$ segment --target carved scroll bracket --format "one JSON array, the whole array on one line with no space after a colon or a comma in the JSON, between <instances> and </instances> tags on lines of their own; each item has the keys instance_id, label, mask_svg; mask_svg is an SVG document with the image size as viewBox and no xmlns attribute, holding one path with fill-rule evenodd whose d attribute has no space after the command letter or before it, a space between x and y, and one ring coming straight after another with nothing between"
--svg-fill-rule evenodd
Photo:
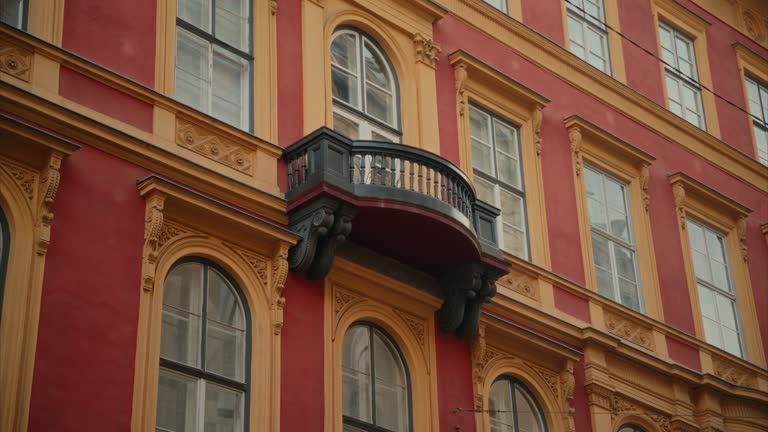
<instances>
[{"instance_id":1,"label":"carved scroll bracket","mask_svg":"<svg viewBox=\"0 0 768 432\"><path fill-rule=\"evenodd\" d=\"M142 286L145 291L152 291L154 287L155 274L158 252L162 244L162 234L164 223L164 207L167 196L161 193L156 193L146 198L145 217L144 245L143 249Z\"/></svg>"},{"instance_id":2,"label":"carved scroll bracket","mask_svg":"<svg viewBox=\"0 0 768 432\"><path fill-rule=\"evenodd\" d=\"M747 235L747 217L741 217L736 224L736 231L739 239L741 256L743 261L746 262L748 261Z\"/></svg>"},{"instance_id":3,"label":"carved scroll bracket","mask_svg":"<svg viewBox=\"0 0 768 432\"><path fill-rule=\"evenodd\" d=\"M650 202L649 188L650 176L650 167L648 164L644 164L641 169L640 174L640 182L641 192L643 203L644 208L646 212L649 212Z\"/></svg>"},{"instance_id":4,"label":"carved scroll bracket","mask_svg":"<svg viewBox=\"0 0 768 432\"><path fill-rule=\"evenodd\" d=\"M277 249L271 263L270 282L271 291L273 296L273 300L272 307L274 316L273 321L273 332L275 336L280 335L282 330L284 321L283 312L285 306L286 300L282 295L285 288L285 284L289 267L288 263L289 245L282 243Z\"/></svg>"},{"instance_id":5,"label":"carved scroll bracket","mask_svg":"<svg viewBox=\"0 0 768 432\"><path fill-rule=\"evenodd\" d=\"M290 218L290 224L291 230L302 237L296 246L290 249L288 259L290 270L296 272L306 272L309 279L317 280L323 279L330 270L335 253L336 247L348 237L352 229L352 221L357 212L356 208L332 197L322 196L311 201L292 214Z\"/></svg>"},{"instance_id":6,"label":"carved scroll bracket","mask_svg":"<svg viewBox=\"0 0 768 432\"><path fill-rule=\"evenodd\" d=\"M685 208L686 192L684 187L681 183L677 183L673 185L673 190L674 200L678 215L680 226L682 230L686 230L686 223L687 221Z\"/></svg>"},{"instance_id":7,"label":"carved scroll bracket","mask_svg":"<svg viewBox=\"0 0 768 432\"><path fill-rule=\"evenodd\" d=\"M454 73L457 98L457 111L462 118L466 114L468 103L465 86L468 75L467 70L467 65L463 63L454 64Z\"/></svg>"},{"instance_id":8,"label":"carved scroll bracket","mask_svg":"<svg viewBox=\"0 0 768 432\"><path fill-rule=\"evenodd\" d=\"M476 262L466 264L443 273L439 279L445 300L438 313L440 329L448 333L454 332L460 336L471 337L476 335L478 331L480 309L483 304L488 302L496 293L496 282L501 275L498 271Z\"/></svg>"},{"instance_id":9,"label":"carved scroll bracket","mask_svg":"<svg viewBox=\"0 0 768 432\"><path fill-rule=\"evenodd\" d=\"M37 255L46 255L50 241L51 226L54 216L52 210L53 203L60 184L60 169L62 160L62 156L58 154L50 153L45 167L40 178L40 194L38 206L37 237Z\"/></svg>"},{"instance_id":10,"label":"carved scroll bracket","mask_svg":"<svg viewBox=\"0 0 768 432\"><path fill-rule=\"evenodd\" d=\"M423 63L433 68L435 67L439 54L441 50L438 44L424 35L418 33L413 37L414 46L416 53L416 61Z\"/></svg>"},{"instance_id":11,"label":"carved scroll bracket","mask_svg":"<svg viewBox=\"0 0 768 432\"><path fill-rule=\"evenodd\" d=\"M542 134L543 110L543 106L537 105L534 109L532 118L533 124L534 140L536 152L537 156L541 156L542 150Z\"/></svg>"},{"instance_id":12,"label":"carved scroll bracket","mask_svg":"<svg viewBox=\"0 0 768 432\"><path fill-rule=\"evenodd\" d=\"M559 380L561 392L561 400L565 409L568 426L568 432L575 432L575 408L573 407L573 403L575 392L574 362L571 359L566 362L565 368L560 373Z\"/></svg>"},{"instance_id":13,"label":"carved scroll bracket","mask_svg":"<svg viewBox=\"0 0 768 432\"><path fill-rule=\"evenodd\" d=\"M581 174L583 165L582 152L582 135L581 131L577 126L569 130L568 135L571 146L572 156L574 164L576 176L580 176Z\"/></svg>"}]
</instances>

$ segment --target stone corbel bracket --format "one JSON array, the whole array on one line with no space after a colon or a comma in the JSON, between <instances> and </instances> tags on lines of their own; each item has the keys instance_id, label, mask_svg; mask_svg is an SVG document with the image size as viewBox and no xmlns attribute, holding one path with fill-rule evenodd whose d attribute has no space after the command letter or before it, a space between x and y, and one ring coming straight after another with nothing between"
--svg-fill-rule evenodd
<instances>
[{"instance_id":1,"label":"stone corbel bracket","mask_svg":"<svg viewBox=\"0 0 768 432\"><path fill-rule=\"evenodd\" d=\"M439 278L444 297L444 302L439 311L438 316L440 328L443 332L451 333L455 332L458 336L471 337L477 335L481 308L484 303L488 303L496 293L496 281L502 276L501 272L478 262L471 262L443 273Z\"/></svg>"},{"instance_id":2,"label":"stone corbel bracket","mask_svg":"<svg viewBox=\"0 0 768 432\"><path fill-rule=\"evenodd\" d=\"M145 291L152 291L154 286L155 272L158 254L160 247L160 239L163 226L164 215L163 212L167 196L162 193L154 193L146 199L145 210L145 225L144 236L143 259L144 262L141 279L142 287Z\"/></svg>"},{"instance_id":3,"label":"stone corbel bracket","mask_svg":"<svg viewBox=\"0 0 768 432\"><path fill-rule=\"evenodd\" d=\"M318 280L325 278L331 268L337 246L348 238L352 229L352 222L357 212L356 208L336 198L328 196L321 196L310 201L291 214L289 224L292 231L302 238L289 252L288 261L290 270L296 272L306 272L309 279Z\"/></svg>"},{"instance_id":4,"label":"stone corbel bracket","mask_svg":"<svg viewBox=\"0 0 768 432\"><path fill-rule=\"evenodd\" d=\"M46 164L41 172L40 181L40 193L38 207L38 216L37 226L38 232L36 250L38 255L46 255L50 241L51 225L54 217L52 208L60 183L60 169L63 156L58 153L52 152L48 154Z\"/></svg>"}]
</instances>

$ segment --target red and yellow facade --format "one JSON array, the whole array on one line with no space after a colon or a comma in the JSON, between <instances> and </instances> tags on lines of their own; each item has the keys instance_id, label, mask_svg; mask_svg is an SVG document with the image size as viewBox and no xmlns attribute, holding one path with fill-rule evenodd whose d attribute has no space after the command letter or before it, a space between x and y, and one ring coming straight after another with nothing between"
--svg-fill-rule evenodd
<instances>
[{"instance_id":1,"label":"red and yellow facade","mask_svg":"<svg viewBox=\"0 0 768 432\"><path fill-rule=\"evenodd\" d=\"M540 404L549 432L611 432L630 422L648 432L765 432L768 416L768 168L759 162L746 93L745 75L768 82L768 7L758 0L604 0L613 75L604 74L570 53L565 0L508 0L507 14L475 0L251 0L253 61L251 134L175 101L176 1L28 0L25 30L0 25L0 203L10 239L4 273L0 326L0 431L86 430L145 431L155 430L164 279L177 260L192 256L208 259L229 273L243 292L251 319L248 431L342 431L341 346L345 331L356 321L372 322L392 336L409 368L412 432L489 431L489 387L500 376L511 376L525 384ZM473 180L469 106L477 103L519 127L531 259L504 254L497 266L512 268L496 281L496 295L481 309L477 332L465 338L440 330L441 290L426 268L457 245L442 237L414 238L390 229L393 244L422 244L423 269L359 244L353 219L351 240L336 252L330 271L320 280L289 270L289 254L305 239L291 228L296 202L291 200L284 149L334 121L330 48L332 35L341 25L361 29L385 52L399 81L402 143L444 159ZM583 170L589 164L627 184L644 308L642 314L598 294ZM717 228L725 238L745 355L739 358L707 343L686 223L689 217ZM669 112L657 31L659 19L679 27L693 39L701 86L705 131Z\"/></svg>"}]
</instances>

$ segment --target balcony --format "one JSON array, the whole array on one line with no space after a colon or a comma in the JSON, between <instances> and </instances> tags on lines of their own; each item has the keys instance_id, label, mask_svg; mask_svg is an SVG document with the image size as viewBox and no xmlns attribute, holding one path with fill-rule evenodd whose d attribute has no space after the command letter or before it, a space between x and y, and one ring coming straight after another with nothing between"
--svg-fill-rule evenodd
<instances>
[{"instance_id":1,"label":"balcony","mask_svg":"<svg viewBox=\"0 0 768 432\"><path fill-rule=\"evenodd\" d=\"M321 128L286 149L283 157L287 167L288 207L291 228L304 239L290 251L289 261L292 271L306 272L310 279L323 279L330 269L336 247L342 241L351 241L432 275L439 280L445 299L440 316L441 328L447 332L474 334L479 306L495 294L495 280L510 270L498 247L496 225L499 210L477 199L472 185L464 173L449 161L423 150L389 142L353 141L329 129Z\"/></svg>"}]
</instances>

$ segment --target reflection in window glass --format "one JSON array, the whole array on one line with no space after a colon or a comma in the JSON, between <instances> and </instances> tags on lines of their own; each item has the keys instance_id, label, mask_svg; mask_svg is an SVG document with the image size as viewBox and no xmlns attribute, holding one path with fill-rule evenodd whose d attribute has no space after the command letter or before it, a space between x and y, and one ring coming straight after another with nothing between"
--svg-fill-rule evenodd
<instances>
[{"instance_id":1,"label":"reflection in window glass","mask_svg":"<svg viewBox=\"0 0 768 432\"><path fill-rule=\"evenodd\" d=\"M689 220L687 224L690 247L698 291L704 331L707 342L735 355L743 357L742 343L740 333L740 325L738 319L735 291L733 287L730 267L727 257L726 237L709 227L693 220Z\"/></svg>"},{"instance_id":2,"label":"reflection in window glass","mask_svg":"<svg viewBox=\"0 0 768 432\"><path fill-rule=\"evenodd\" d=\"M472 145L472 157L474 173L474 185L479 199L493 205L501 210L497 228L499 243L504 250L523 259L529 259L527 228L525 208L525 198L519 137L519 129L501 119L478 107L470 105L470 137Z\"/></svg>"},{"instance_id":3,"label":"reflection in window glass","mask_svg":"<svg viewBox=\"0 0 768 432\"><path fill-rule=\"evenodd\" d=\"M748 77L746 79L747 97L749 105L749 110L752 116L753 124L753 131L756 144L757 158L763 165L768 165L768 85Z\"/></svg>"},{"instance_id":4,"label":"reflection in window glass","mask_svg":"<svg viewBox=\"0 0 768 432\"><path fill-rule=\"evenodd\" d=\"M659 32L662 58L664 63L665 81L669 110L702 129L706 129L701 91L695 56L693 39L671 26L659 21Z\"/></svg>"},{"instance_id":5,"label":"reflection in window glass","mask_svg":"<svg viewBox=\"0 0 768 432\"><path fill-rule=\"evenodd\" d=\"M566 0L569 38L569 46L572 53L607 74L611 74L608 42L608 29L605 23L604 0Z\"/></svg>"},{"instance_id":6,"label":"reflection in window glass","mask_svg":"<svg viewBox=\"0 0 768 432\"><path fill-rule=\"evenodd\" d=\"M585 166L584 176L587 198L587 205L591 230L592 250L596 277L597 289L600 294L635 310L642 311L642 307L637 264L637 257L632 229L627 185L607 175L591 166Z\"/></svg>"},{"instance_id":7,"label":"reflection in window glass","mask_svg":"<svg viewBox=\"0 0 768 432\"><path fill-rule=\"evenodd\" d=\"M386 335L377 328L366 324L355 324L347 330L342 345L342 400L345 431L365 431L370 429L378 431L405 432L410 431L409 393L409 385L406 371L399 352L396 347Z\"/></svg>"},{"instance_id":8,"label":"reflection in window glass","mask_svg":"<svg viewBox=\"0 0 768 432\"><path fill-rule=\"evenodd\" d=\"M0 21L19 29L25 29L26 25L25 21L26 9L28 6L28 0L0 0Z\"/></svg>"},{"instance_id":9,"label":"reflection in window glass","mask_svg":"<svg viewBox=\"0 0 768 432\"><path fill-rule=\"evenodd\" d=\"M190 261L178 264L167 275L163 288L163 316L161 332L161 353L156 424L158 431L188 431L192 432L225 431L240 432L244 430L244 415L246 392L246 365L247 323L241 298L235 287L223 273L205 262Z\"/></svg>"},{"instance_id":10,"label":"reflection in window glass","mask_svg":"<svg viewBox=\"0 0 768 432\"><path fill-rule=\"evenodd\" d=\"M510 377L502 377L492 384L489 394L489 407L490 431L495 432L547 432L543 414L536 400L522 383Z\"/></svg>"}]
</instances>

